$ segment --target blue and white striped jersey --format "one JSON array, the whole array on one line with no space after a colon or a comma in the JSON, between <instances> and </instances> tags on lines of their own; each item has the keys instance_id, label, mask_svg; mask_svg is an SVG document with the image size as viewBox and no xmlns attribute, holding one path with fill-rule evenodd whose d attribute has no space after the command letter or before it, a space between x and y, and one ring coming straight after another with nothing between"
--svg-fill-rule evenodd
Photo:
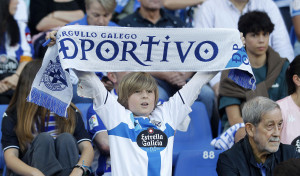
<instances>
[{"instance_id":1,"label":"blue and white striped jersey","mask_svg":"<svg viewBox=\"0 0 300 176\"><path fill-rule=\"evenodd\" d=\"M26 23L20 21L16 22L18 23L20 34L20 40L18 44L14 46L10 46L10 39L6 32L4 39L3 45L0 46L0 74L10 73L14 73L18 67L18 63L25 61L30 61L32 60L33 52L33 47L31 41L31 37L29 29L26 24Z\"/></svg>"},{"instance_id":2,"label":"blue and white striped jersey","mask_svg":"<svg viewBox=\"0 0 300 176\"><path fill-rule=\"evenodd\" d=\"M191 108L183 102L179 93L176 93L170 100L156 107L149 117L133 117L132 112L126 109L118 103L115 97L111 94L107 94L107 102L94 111L101 115L101 119L108 130L112 170L112 175L128 175L133 176L150 175L157 175L170 176L172 172L172 156L174 137L174 132L177 127L191 111Z\"/></svg>"}]
</instances>

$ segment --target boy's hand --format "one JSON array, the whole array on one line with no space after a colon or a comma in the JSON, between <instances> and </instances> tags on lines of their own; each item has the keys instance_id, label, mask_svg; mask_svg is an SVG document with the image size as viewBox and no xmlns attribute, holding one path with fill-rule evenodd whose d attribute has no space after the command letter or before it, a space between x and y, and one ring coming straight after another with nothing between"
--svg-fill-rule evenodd
<instances>
[{"instance_id":1,"label":"boy's hand","mask_svg":"<svg viewBox=\"0 0 300 176\"><path fill-rule=\"evenodd\" d=\"M87 98L94 98L98 95L101 94L99 93L100 89L98 89L102 86L103 88L104 86L97 75L93 72L85 72L81 71L73 70L75 72L79 79L77 90L78 97L79 96Z\"/></svg>"}]
</instances>

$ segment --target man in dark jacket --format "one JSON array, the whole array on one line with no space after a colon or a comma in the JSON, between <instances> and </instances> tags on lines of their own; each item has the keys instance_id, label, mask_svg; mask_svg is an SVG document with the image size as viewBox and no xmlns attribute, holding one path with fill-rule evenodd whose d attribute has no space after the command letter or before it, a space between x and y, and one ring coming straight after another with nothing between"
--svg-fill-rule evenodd
<instances>
[{"instance_id":1,"label":"man in dark jacket","mask_svg":"<svg viewBox=\"0 0 300 176\"><path fill-rule=\"evenodd\" d=\"M239 175L246 176L250 175L254 176L261 175L271 176L274 168L280 162L293 158L299 158L300 154L296 150L294 146L282 144L280 142L280 134L283 122L280 108L277 103L267 98L259 96L247 102L244 106L242 111L242 115L245 125L246 137L238 142L230 149L220 154L217 165L217 171L220 176L226 175L230 176Z\"/></svg>"}]
</instances>

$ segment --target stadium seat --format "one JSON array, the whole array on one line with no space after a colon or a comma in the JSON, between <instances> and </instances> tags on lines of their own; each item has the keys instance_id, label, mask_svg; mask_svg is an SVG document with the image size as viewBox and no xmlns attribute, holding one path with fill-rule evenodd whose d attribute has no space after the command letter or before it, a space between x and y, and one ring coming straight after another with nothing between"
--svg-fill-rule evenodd
<instances>
[{"instance_id":1,"label":"stadium seat","mask_svg":"<svg viewBox=\"0 0 300 176\"><path fill-rule=\"evenodd\" d=\"M189 115L191 119L191 121L187 131L185 132L180 131L176 131L174 139L173 158L173 167L176 163L176 161L178 157L179 152L185 150L197 150L201 149L210 150L214 147L210 146L210 142L212 139L212 135L211 128L205 105L201 102L196 101L192 106L192 111Z\"/></svg>"},{"instance_id":2,"label":"stadium seat","mask_svg":"<svg viewBox=\"0 0 300 176\"><path fill-rule=\"evenodd\" d=\"M217 176L216 170L216 166L219 154L224 151L220 150L191 150L187 151L181 151L179 154L178 158L173 175L176 176L181 176L185 175L192 176L197 176L201 175L206 176Z\"/></svg>"},{"instance_id":3,"label":"stadium seat","mask_svg":"<svg viewBox=\"0 0 300 176\"><path fill-rule=\"evenodd\" d=\"M76 104L75 104L80 111L82 115L83 120L85 125L86 130L87 128L87 119L86 121L87 112L91 104L89 103L78 103Z\"/></svg>"},{"instance_id":4,"label":"stadium seat","mask_svg":"<svg viewBox=\"0 0 300 176\"><path fill-rule=\"evenodd\" d=\"M2 127L2 123L3 115L6 110L8 106L9 105L4 104L6 105L0 105L0 127ZM5 164L3 152L1 142L0 145L1 149L0 156L0 169L3 169L5 166ZM0 131L0 140L2 137L2 131Z\"/></svg>"},{"instance_id":5,"label":"stadium seat","mask_svg":"<svg viewBox=\"0 0 300 176\"><path fill-rule=\"evenodd\" d=\"M291 42L293 49L294 47L294 46L297 40L297 37L295 31L294 26L292 26L289 33L290 41Z\"/></svg>"}]
</instances>

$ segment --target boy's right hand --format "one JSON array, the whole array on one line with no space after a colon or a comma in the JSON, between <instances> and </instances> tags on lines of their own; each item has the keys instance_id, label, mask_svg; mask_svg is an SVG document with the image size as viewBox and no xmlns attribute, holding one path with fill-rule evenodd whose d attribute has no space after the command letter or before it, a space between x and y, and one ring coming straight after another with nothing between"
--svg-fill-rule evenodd
<instances>
[{"instance_id":1,"label":"boy's right hand","mask_svg":"<svg viewBox=\"0 0 300 176\"><path fill-rule=\"evenodd\" d=\"M100 94L99 92L101 90L99 89L102 85L103 88L104 86L98 77L94 72L87 72L75 70L72 70L75 72L79 79L77 90L78 97L79 96L87 98L95 98L96 96Z\"/></svg>"},{"instance_id":2,"label":"boy's right hand","mask_svg":"<svg viewBox=\"0 0 300 176\"><path fill-rule=\"evenodd\" d=\"M57 31L52 31L48 33L47 32L46 39L46 40L51 39L50 43L46 46L53 46L56 42L56 37Z\"/></svg>"}]
</instances>

